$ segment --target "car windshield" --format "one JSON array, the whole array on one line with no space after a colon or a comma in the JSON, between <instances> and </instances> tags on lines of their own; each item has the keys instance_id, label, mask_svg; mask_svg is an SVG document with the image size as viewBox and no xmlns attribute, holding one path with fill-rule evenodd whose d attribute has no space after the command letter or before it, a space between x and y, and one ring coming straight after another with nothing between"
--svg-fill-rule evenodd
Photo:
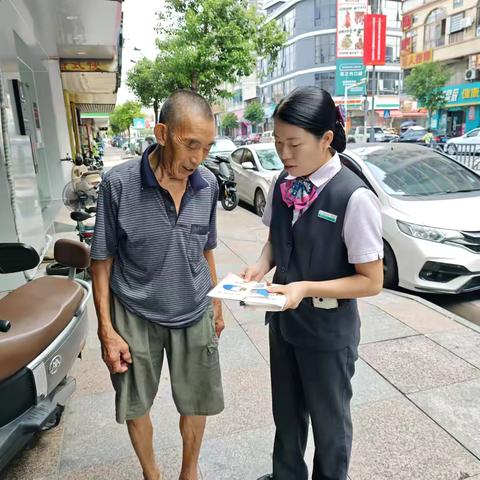
<instances>
[{"instance_id":1,"label":"car windshield","mask_svg":"<svg viewBox=\"0 0 480 480\"><path fill-rule=\"evenodd\" d=\"M476 174L449 158L437 152L419 148L407 148L403 145L396 147L373 147L355 151L363 160L377 181L385 192L393 196L420 196L441 195L453 193L480 191L480 176Z\"/></svg>"},{"instance_id":2,"label":"car windshield","mask_svg":"<svg viewBox=\"0 0 480 480\"><path fill-rule=\"evenodd\" d=\"M283 170L283 164L280 159L275 149L260 149L256 151L256 152L263 168L267 170Z\"/></svg>"},{"instance_id":3,"label":"car windshield","mask_svg":"<svg viewBox=\"0 0 480 480\"><path fill-rule=\"evenodd\" d=\"M221 138L223 139L216 139L214 145L210 148L210 153L227 152L231 152L236 149L235 145L230 139L226 138Z\"/></svg>"}]
</instances>

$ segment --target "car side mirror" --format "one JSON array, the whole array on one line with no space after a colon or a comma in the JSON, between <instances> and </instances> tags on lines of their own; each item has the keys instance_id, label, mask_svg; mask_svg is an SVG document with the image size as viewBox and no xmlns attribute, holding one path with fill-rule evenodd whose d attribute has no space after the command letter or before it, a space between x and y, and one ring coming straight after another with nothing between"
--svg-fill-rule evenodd
<instances>
[{"instance_id":1,"label":"car side mirror","mask_svg":"<svg viewBox=\"0 0 480 480\"><path fill-rule=\"evenodd\" d=\"M254 170L255 168L254 164L251 162L246 162L242 163L242 168L246 170Z\"/></svg>"}]
</instances>

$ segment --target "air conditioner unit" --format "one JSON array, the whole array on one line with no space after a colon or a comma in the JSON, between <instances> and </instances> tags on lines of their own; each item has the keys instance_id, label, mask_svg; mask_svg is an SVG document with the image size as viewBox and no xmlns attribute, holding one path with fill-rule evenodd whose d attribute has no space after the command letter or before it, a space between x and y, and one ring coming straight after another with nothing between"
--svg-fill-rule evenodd
<instances>
[{"instance_id":1,"label":"air conditioner unit","mask_svg":"<svg viewBox=\"0 0 480 480\"><path fill-rule=\"evenodd\" d=\"M479 70L475 69L471 68L473 69L467 69L465 72L465 80L470 81L477 80L479 77Z\"/></svg>"}]
</instances>

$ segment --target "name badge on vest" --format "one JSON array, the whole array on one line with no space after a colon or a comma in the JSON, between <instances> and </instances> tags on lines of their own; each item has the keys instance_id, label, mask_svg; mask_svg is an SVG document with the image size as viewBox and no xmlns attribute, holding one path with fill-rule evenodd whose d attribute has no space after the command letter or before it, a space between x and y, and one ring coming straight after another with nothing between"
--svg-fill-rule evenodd
<instances>
[{"instance_id":1,"label":"name badge on vest","mask_svg":"<svg viewBox=\"0 0 480 480\"><path fill-rule=\"evenodd\" d=\"M337 216L331 213L321 210L319 210L317 216L318 217L333 223L336 223L337 219Z\"/></svg>"}]
</instances>

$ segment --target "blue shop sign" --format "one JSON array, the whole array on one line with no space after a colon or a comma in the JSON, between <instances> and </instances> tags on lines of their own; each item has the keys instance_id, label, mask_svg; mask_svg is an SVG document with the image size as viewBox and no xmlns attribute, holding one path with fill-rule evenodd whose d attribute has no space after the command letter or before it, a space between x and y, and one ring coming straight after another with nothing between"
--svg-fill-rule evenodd
<instances>
[{"instance_id":1,"label":"blue shop sign","mask_svg":"<svg viewBox=\"0 0 480 480\"><path fill-rule=\"evenodd\" d=\"M473 105L480 104L480 82L473 83L463 84L458 85L443 87L440 90L444 92L446 101L446 107L463 106Z\"/></svg>"}]
</instances>

